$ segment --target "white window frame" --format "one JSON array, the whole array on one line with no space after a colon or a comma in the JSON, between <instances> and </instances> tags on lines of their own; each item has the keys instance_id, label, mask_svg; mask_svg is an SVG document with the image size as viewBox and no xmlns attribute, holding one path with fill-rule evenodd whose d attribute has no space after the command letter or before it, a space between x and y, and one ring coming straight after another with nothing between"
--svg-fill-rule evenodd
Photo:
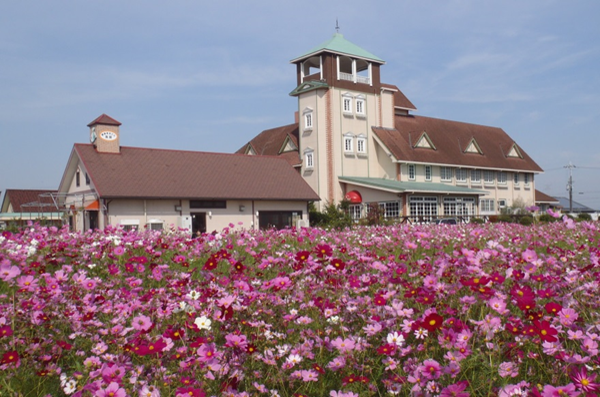
<instances>
[{"instance_id":1,"label":"white window frame","mask_svg":"<svg viewBox=\"0 0 600 397\"><path fill-rule=\"evenodd\" d=\"M304 151L305 163L305 168L309 170L315 169L314 168L315 163L314 154L314 150L310 149L308 149Z\"/></svg>"},{"instance_id":2,"label":"white window frame","mask_svg":"<svg viewBox=\"0 0 600 397\"><path fill-rule=\"evenodd\" d=\"M523 178L525 188L530 186L530 177L528 173L523 173Z\"/></svg>"},{"instance_id":3,"label":"white window frame","mask_svg":"<svg viewBox=\"0 0 600 397\"><path fill-rule=\"evenodd\" d=\"M354 135L350 133L345 133L343 139L343 149L345 154L352 154L354 153L354 149L353 145Z\"/></svg>"},{"instance_id":4,"label":"white window frame","mask_svg":"<svg viewBox=\"0 0 600 397\"><path fill-rule=\"evenodd\" d=\"M514 174L513 172L513 183L515 187L519 187L520 183L519 182L519 173L515 172Z\"/></svg>"},{"instance_id":5,"label":"white window frame","mask_svg":"<svg viewBox=\"0 0 600 397\"><path fill-rule=\"evenodd\" d=\"M367 153L367 139L365 135L359 134L357 137L357 145L356 150L358 155L366 155Z\"/></svg>"},{"instance_id":6,"label":"white window frame","mask_svg":"<svg viewBox=\"0 0 600 397\"><path fill-rule=\"evenodd\" d=\"M507 185L507 173L503 171L499 171L498 173L497 171L497 183L500 185Z\"/></svg>"},{"instance_id":7,"label":"white window frame","mask_svg":"<svg viewBox=\"0 0 600 397\"><path fill-rule=\"evenodd\" d=\"M505 199L498 199L498 209L501 210L503 208L507 207L507 200Z\"/></svg>"},{"instance_id":8,"label":"white window frame","mask_svg":"<svg viewBox=\"0 0 600 397\"><path fill-rule=\"evenodd\" d=\"M408 164L407 168L408 180L412 181L416 180L416 165L414 164Z\"/></svg>"},{"instance_id":9,"label":"white window frame","mask_svg":"<svg viewBox=\"0 0 600 397\"><path fill-rule=\"evenodd\" d=\"M425 165L425 181L432 181L432 166L430 165Z\"/></svg>"},{"instance_id":10,"label":"white window frame","mask_svg":"<svg viewBox=\"0 0 600 397\"><path fill-rule=\"evenodd\" d=\"M457 168L455 174L457 183L462 183L466 184L468 179L468 173L466 169L462 168Z\"/></svg>"},{"instance_id":11,"label":"white window frame","mask_svg":"<svg viewBox=\"0 0 600 397\"><path fill-rule=\"evenodd\" d=\"M440 180L443 182L452 182L453 174L453 168L451 167L440 167Z\"/></svg>"},{"instance_id":12,"label":"white window frame","mask_svg":"<svg viewBox=\"0 0 600 397\"><path fill-rule=\"evenodd\" d=\"M311 110L310 112L306 112L304 115L304 129L305 131L312 130L313 128L313 114Z\"/></svg>"},{"instance_id":13,"label":"white window frame","mask_svg":"<svg viewBox=\"0 0 600 397\"><path fill-rule=\"evenodd\" d=\"M348 94L343 94L342 97L342 113L348 115L353 114L353 99L352 95Z\"/></svg>"},{"instance_id":14,"label":"white window frame","mask_svg":"<svg viewBox=\"0 0 600 397\"><path fill-rule=\"evenodd\" d=\"M472 169L474 170L471 170L471 183L474 184L481 184L482 179L481 178L481 170L476 169Z\"/></svg>"},{"instance_id":15,"label":"white window frame","mask_svg":"<svg viewBox=\"0 0 600 397\"><path fill-rule=\"evenodd\" d=\"M483 181L485 185L494 185L495 183L495 172L491 170L484 170L483 173Z\"/></svg>"},{"instance_id":16,"label":"white window frame","mask_svg":"<svg viewBox=\"0 0 600 397\"><path fill-rule=\"evenodd\" d=\"M494 199L480 199L480 213L483 214L491 214L495 213L495 205Z\"/></svg>"},{"instance_id":17,"label":"white window frame","mask_svg":"<svg viewBox=\"0 0 600 397\"><path fill-rule=\"evenodd\" d=\"M356 110L356 114L359 116L366 116L365 107L366 104L364 96L360 95L358 97L357 95L355 102Z\"/></svg>"}]
</instances>

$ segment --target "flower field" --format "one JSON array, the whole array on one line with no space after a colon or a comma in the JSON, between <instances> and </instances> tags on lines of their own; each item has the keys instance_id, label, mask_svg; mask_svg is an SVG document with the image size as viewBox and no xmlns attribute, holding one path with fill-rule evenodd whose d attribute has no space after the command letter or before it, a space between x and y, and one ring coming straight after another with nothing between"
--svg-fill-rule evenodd
<instances>
[{"instance_id":1,"label":"flower field","mask_svg":"<svg viewBox=\"0 0 600 397\"><path fill-rule=\"evenodd\" d=\"M308 396L312 397L403 396L593 396L599 395L600 281L600 234L596 223L565 221L527 227L511 224L364 227L338 231L315 229L291 229L280 231L227 231L191 239L176 231L138 233L112 229L81 234L33 225L19 233L3 232L0 236L0 394L31 396Z\"/></svg>"}]
</instances>

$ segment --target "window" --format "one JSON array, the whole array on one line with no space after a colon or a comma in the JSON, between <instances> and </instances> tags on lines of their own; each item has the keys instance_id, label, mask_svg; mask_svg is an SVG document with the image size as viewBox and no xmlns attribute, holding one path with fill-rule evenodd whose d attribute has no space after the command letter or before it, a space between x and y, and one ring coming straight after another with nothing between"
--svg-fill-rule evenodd
<instances>
[{"instance_id":1,"label":"window","mask_svg":"<svg viewBox=\"0 0 600 397\"><path fill-rule=\"evenodd\" d=\"M481 171L479 170L471 170L471 182L476 184L480 184L481 182Z\"/></svg>"},{"instance_id":2,"label":"window","mask_svg":"<svg viewBox=\"0 0 600 397\"><path fill-rule=\"evenodd\" d=\"M77 170L75 178L76 180L76 187L79 187L80 185L80 172L81 171Z\"/></svg>"},{"instance_id":3,"label":"window","mask_svg":"<svg viewBox=\"0 0 600 397\"><path fill-rule=\"evenodd\" d=\"M458 168L460 169L456 169L456 180L457 182L466 183L467 181L467 171L466 169Z\"/></svg>"},{"instance_id":4,"label":"window","mask_svg":"<svg viewBox=\"0 0 600 397\"><path fill-rule=\"evenodd\" d=\"M513 182L516 188L519 184L519 173L515 173L517 172L513 173Z\"/></svg>"},{"instance_id":5,"label":"window","mask_svg":"<svg viewBox=\"0 0 600 397\"><path fill-rule=\"evenodd\" d=\"M311 130L313 126L313 123L312 112L309 112L304 115L304 129L307 130Z\"/></svg>"},{"instance_id":6,"label":"window","mask_svg":"<svg viewBox=\"0 0 600 397\"><path fill-rule=\"evenodd\" d=\"M378 204L382 214L385 218L398 218L400 215L401 206L401 202L399 201L392 201L388 202L379 202Z\"/></svg>"},{"instance_id":7,"label":"window","mask_svg":"<svg viewBox=\"0 0 600 397\"><path fill-rule=\"evenodd\" d=\"M349 206L349 214L352 220L357 220L361 219L362 215L362 204L353 204Z\"/></svg>"},{"instance_id":8,"label":"window","mask_svg":"<svg viewBox=\"0 0 600 397\"><path fill-rule=\"evenodd\" d=\"M158 219L152 219L148 221L147 225L146 225L148 230L154 230L156 231L163 230L163 221Z\"/></svg>"},{"instance_id":9,"label":"window","mask_svg":"<svg viewBox=\"0 0 600 397\"><path fill-rule=\"evenodd\" d=\"M227 204L226 200L190 200L190 208L193 209L201 209L206 208L210 209L215 208L227 208Z\"/></svg>"},{"instance_id":10,"label":"window","mask_svg":"<svg viewBox=\"0 0 600 397\"><path fill-rule=\"evenodd\" d=\"M313 169L314 167L314 152L312 151L309 151L305 152L305 167L308 169Z\"/></svg>"},{"instance_id":11,"label":"window","mask_svg":"<svg viewBox=\"0 0 600 397\"><path fill-rule=\"evenodd\" d=\"M494 200L492 199L481 199L480 202L480 209L481 213L494 213Z\"/></svg>"},{"instance_id":12,"label":"window","mask_svg":"<svg viewBox=\"0 0 600 397\"><path fill-rule=\"evenodd\" d=\"M444 211L444 215L449 216L470 216L475 215L475 198L471 197L444 197L443 202Z\"/></svg>"},{"instance_id":13,"label":"window","mask_svg":"<svg viewBox=\"0 0 600 397\"><path fill-rule=\"evenodd\" d=\"M353 153L353 136L349 133L344 135L344 152L347 153Z\"/></svg>"},{"instance_id":14,"label":"window","mask_svg":"<svg viewBox=\"0 0 600 397\"><path fill-rule=\"evenodd\" d=\"M365 100L362 96L358 96L356 100L356 114L360 116L364 116L365 114Z\"/></svg>"},{"instance_id":15,"label":"window","mask_svg":"<svg viewBox=\"0 0 600 397\"><path fill-rule=\"evenodd\" d=\"M342 107L343 113L350 114L351 114L353 110L352 107L352 97L347 95L344 95L342 99Z\"/></svg>"},{"instance_id":16,"label":"window","mask_svg":"<svg viewBox=\"0 0 600 397\"><path fill-rule=\"evenodd\" d=\"M498 202L498 208L501 209L506 207L507 205L507 200L505 199L499 199Z\"/></svg>"},{"instance_id":17,"label":"window","mask_svg":"<svg viewBox=\"0 0 600 397\"><path fill-rule=\"evenodd\" d=\"M415 180L416 176L416 166L413 164L409 164L408 167L408 179L411 180Z\"/></svg>"},{"instance_id":18,"label":"window","mask_svg":"<svg viewBox=\"0 0 600 397\"><path fill-rule=\"evenodd\" d=\"M409 200L409 204L410 216L415 217L423 217L430 221L433 217L437 217L438 213L437 197L425 196L412 196Z\"/></svg>"},{"instance_id":19,"label":"window","mask_svg":"<svg viewBox=\"0 0 600 397\"><path fill-rule=\"evenodd\" d=\"M86 185L90 185L90 179L88 174L86 171L85 176Z\"/></svg>"},{"instance_id":20,"label":"window","mask_svg":"<svg viewBox=\"0 0 600 397\"><path fill-rule=\"evenodd\" d=\"M365 154L367 153L366 144L366 137L363 135L359 135L357 139L357 153L360 154Z\"/></svg>"},{"instance_id":21,"label":"window","mask_svg":"<svg viewBox=\"0 0 600 397\"><path fill-rule=\"evenodd\" d=\"M432 166L428 165L426 165L425 168L425 180L427 181L431 181L432 179Z\"/></svg>"},{"instance_id":22,"label":"window","mask_svg":"<svg viewBox=\"0 0 600 397\"><path fill-rule=\"evenodd\" d=\"M501 171L497 173L498 184L505 185L507 184L507 176L506 172L503 172Z\"/></svg>"},{"instance_id":23,"label":"window","mask_svg":"<svg viewBox=\"0 0 600 397\"><path fill-rule=\"evenodd\" d=\"M453 173L453 169L449 167L440 167L441 180L444 181L452 181Z\"/></svg>"},{"instance_id":24,"label":"window","mask_svg":"<svg viewBox=\"0 0 600 397\"><path fill-rule=\"evenodd\" d=\"M529 185L530 181L529 174L525 173L524 172L523 177L524 184L527 188Z\"/></svg>"},{"instance_id":25,"label":"window","mask_svg":"<svg viewBox=\"0 0 600 397\"><path fill-rule=\"evenodd\" d=\"M483 172L483 179L485 184L494 184L495 180L495 178L494 171L486 170L484 171Z\"/></svg>"}]
</instances>

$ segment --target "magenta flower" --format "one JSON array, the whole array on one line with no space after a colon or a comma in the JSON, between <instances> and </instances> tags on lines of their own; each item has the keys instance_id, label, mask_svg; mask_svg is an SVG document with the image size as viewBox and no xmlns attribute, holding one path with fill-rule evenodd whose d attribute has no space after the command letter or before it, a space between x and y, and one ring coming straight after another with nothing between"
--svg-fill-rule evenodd
<instances>
[{"instance_id":1,"label":"magenta flower","mask_svg":"<svg viewBox=\"0 0 600 397\"><path fill-rule=\"evenodd\" d=\"M434 360L429 359L424 361L422 365L418 367L418 369L425 379L434 380L439 378L441 374L441 367L438 362Z\"/></svg>"},{"instance_id":2,"label":"magenta flower","mask_svg":"<svg viewBox=\"0 0 600 397\"><path fill-rule=\"evenodd\" d=\"M134 317L132 321L132 327L137 330L140 331L148 331L152 326L152 322L150 318L146 316L142 315L141 315Z\"/></svg>"},{"instance_id":3,"label":"magenta flower","mask_svg":"<svg viewBox=\"0 0 600 397\"><path fill-rule=\"evenodd\" d=\"M226 342L224 346L244 349L247 345L247 339L245 335L229 334L225 336Z\"/></svg>"},{"instance_id":4,"label":"magenta flower","mask_svg":"<svg viewBox=\"0 0 600 397\"><path fill-rule=\"evenodd\" d=\"M94 394L94 396L99 397L126 397L127 395L126 391L122 388L121 388L119 384L115 382L111 382L105 389L101 389L97 390Z\"/></svg>"},{"instance_id":5,"label":"magenta flower","mask_svg":"<svg viewBox=\"0 0 600 397\"><path fill-rule=\"evenodd\" d=\"M580 393L576 389L574 384L570 383L568 385L555 387L550 385L544 386L542 393L542 397L557 397L574 396L578 396Z\"/></svg>"},{"instance_id":6,"label":"magenta flower","mask_svg":"<svg viewBox=\"0 0 600 397\"><path fill-rule=\"evenodd\" d=\"M334 346L340 353L349 352L355 349L355 342L351 339L347 338L343 339L340 337L338 337L330 343Z\"/></svg>"},{"instance_id":7,"label":"magenta flower","mask_svg":"<svg viewBox=\"0 0 600 397\"><path fill-rule=\"evenodd\" d=\"M590 376L587 371L587 367L583 366L578 369L574 370L570 375L571 378L576 388L585 392L588 393L596 392L597 395L600 390L600 383L596 382L598 376L594 375Z\"/></svg>"}]
</instances>

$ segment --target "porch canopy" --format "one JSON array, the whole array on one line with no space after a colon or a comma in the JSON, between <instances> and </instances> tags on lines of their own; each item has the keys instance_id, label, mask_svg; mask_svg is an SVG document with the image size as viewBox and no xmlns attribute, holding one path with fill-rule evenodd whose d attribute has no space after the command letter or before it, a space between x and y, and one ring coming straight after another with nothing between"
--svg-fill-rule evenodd
<instances>
[{"instance_id":1,"label":"porch canopy","mask_svg":"<svg viewBox=\"0 0 600 397\"><path fill-rule=\"evenodd\" d=\"M481 190L460 186L442 183L424 182L400 181L380 178L354 177L338 176L339 181L349 183L356 186L360 186L385 191L396 193L413 193L436 194L465 194L482 196L489 194L485 190Z\"/></svg>"}]
</instances>

